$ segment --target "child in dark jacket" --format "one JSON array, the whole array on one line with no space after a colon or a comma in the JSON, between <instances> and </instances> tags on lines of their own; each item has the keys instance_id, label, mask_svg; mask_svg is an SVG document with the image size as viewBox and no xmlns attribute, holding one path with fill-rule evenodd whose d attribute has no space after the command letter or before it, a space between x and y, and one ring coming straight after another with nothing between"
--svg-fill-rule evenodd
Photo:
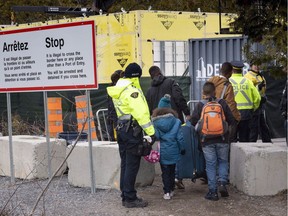
<instances>
[{"instance_id":1,"label":"child in dark jacket","mask_svg":"<svg viewBox=\"0 0 288 216\"><path fill-rule=\"evenodd\" d=\"M170 95L166 94L159 102L158 107L153 111L152 116L152 120L154 125L156 137L160 140L160 164L162 172L162 180L164 185L163 189L164 193L163 199L170 199L174 195L175 179L175 170L176 164L180 159L180 154L185 154L184 143L184 139L181 127L181 121L177 117L177 113L171 107L170 99Z\"/></svg>"},{"instance_id":2,"label":"child in dark jacket","mask_svg":"<svg viewBox=\"0 0 288 216\"><path fill-rule=\"evenodd\" d=\"M223 136L216 137L210 138L205 138L205 140L201 140L202 147L206 163L206 172L208 179L208 185L209 191L205 197L206 199L216 201L219 199L217 194L218 188L222 197L228 197L229 195L227 190L226 185L228 181L228 157L229 151L228 136L228 132ZM206 82L203 86L203 94L206 101L216 101L215 92L215 85L211 82ZM217 101L222 107L228 125L232 125L235 124L235 120L231 111L225 100L221 99ZM204 106L204 101L198 103L193 111L191 121L192 125L196 125L198 121L201 117L201 113ZM217 169L217 163L218 165L218 174L219 176L218 180L219 186L217 189L217 181L216 177Z\"/></svg>"}]
</instances>

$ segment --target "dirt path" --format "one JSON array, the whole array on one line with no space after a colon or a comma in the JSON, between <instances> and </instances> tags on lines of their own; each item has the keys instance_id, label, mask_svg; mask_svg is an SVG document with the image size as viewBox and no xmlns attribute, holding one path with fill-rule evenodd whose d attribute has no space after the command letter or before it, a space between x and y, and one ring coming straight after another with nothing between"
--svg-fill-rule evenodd
<instances>
[{"instance_id":1,"label":"dirt path","mask_svg":"<svg viewBox=\"0 0 288 216\"><path fill-rule=\"evenodd\" d=\"M189 216L187 215L208 216L287 216L287 194L283 193L276 196L262 197L253 197L245 195L241 193L231 186L228 187L230 195L230 198L221 199L216 202L204 200L204 196L207 191L207 185L202 184L202 181L198 180L195 184L188 180L184 180L186 190L176 190L176 195L170 200L163 200L162 184L160 176L157 175L152 186L138 189L138 195L149 201L149 207L142 209L127 209L122 207L118 190L97 190L93 196L89 188L78 188L70 186L67 181L67 176L53 180L52 184L45 197L45 202L41 201L38 207L36 215L43 215L84 216L88 215L111 216L120 216L124 215L133 216L137 215L150 216ZM40 181L32 181L22 184L12 202L13 206L9 205L7 210L15 207L11 215L27 215L30 211L37 197L47 180ZM9 185L9 178L5 177L0 177L0 211L8 198L14 189Z\"/></svg>"}]
</instances>

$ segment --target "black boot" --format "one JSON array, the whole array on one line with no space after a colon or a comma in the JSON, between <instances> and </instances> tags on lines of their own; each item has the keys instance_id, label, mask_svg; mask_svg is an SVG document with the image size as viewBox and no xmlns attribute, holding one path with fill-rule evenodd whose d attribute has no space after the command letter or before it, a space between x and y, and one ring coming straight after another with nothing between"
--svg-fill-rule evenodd
<instances>
[{"instance_id":1,"label":"black boot","mask_svg":"<svg viewBox=\"0 0 288 216\"><path fill-rule=\"evenodd\" d=\"M219 200L217 190L216 192L209 190L210 191L206 194L205 199L211 200L214 201L218 201Z\"/></svg>"},{"instance_id":2,"label":"black boot","mask_svg":"<svg viewBox=\"0 0 288 216\"><path fill-rule=\"evenodd\" d=\"M222 182L220 182L218 189L221 195L221 197L228 197L229 195L228 190L227 192L226 184Z\"/></svg>"},{"instance_id":3,"label":"black boot","mask_svg":"<svg viewBox=\"0 0 288 216\"><path fill-rule=\"evenodd\" d=\"M147 206L148 204L148 202L143 200L144 199L138 198L137 199L129 202L130 201L125 201L125 207L128 208L142 208Z\"/></svg>"}]
</instances>

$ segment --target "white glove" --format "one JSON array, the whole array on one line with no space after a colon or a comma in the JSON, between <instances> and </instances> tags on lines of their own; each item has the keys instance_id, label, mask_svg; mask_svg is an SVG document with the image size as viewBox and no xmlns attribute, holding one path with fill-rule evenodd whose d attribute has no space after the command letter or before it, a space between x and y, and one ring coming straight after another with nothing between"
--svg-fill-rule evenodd
<instances>
[{"instance_id":1,"label":"white glove","mask_svg":"<svg viewBox=\"0 0 288 216\"><path fill-rule=\"evenodd\" d=\"M142 138L146 139L150 144L152 142L152 138L149 136L147 135Z\"/></svg>"}]
</instances>

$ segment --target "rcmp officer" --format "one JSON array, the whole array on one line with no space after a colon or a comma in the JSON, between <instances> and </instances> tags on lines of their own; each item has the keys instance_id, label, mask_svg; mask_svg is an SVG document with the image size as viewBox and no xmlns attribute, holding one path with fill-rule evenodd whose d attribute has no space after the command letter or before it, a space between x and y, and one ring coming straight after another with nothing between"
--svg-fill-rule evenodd
<instances>
[{"instance_id":1,"label":"rcmp officer","mask_svg":"<svg viewBox=\"0 0 288 216\"><path fill-rule=\"evenodd\" d=\"M266 81L263 75L261 74L259 65L255 63L251 63L252 65L250 69L244 76L246 78L252 81L254 85L258 90L260 94L261 98L260 104L258 109L253 113L252 121L250 123L250 137L249 141L252 142L256 142L258 138L258 133L260 133L262 140L262 142L271 142L271 138L268 125L267 125L265 117L265 106L264 108L267 99L265 94L266 90Z\"/></svg>"},{"instance_id":2,"label":"rcmp officer","mask_svg":"<svg viewBox=\"0 0 288 216\"><path fill-rule=\"evenodd\" d=\"M233 61L231 62L233 69L233 73L229 80L233 87L235 98L237 104L237 108L240 112L241 116L241 119L238 125L235 139L232 141L237 142L237 134L238 136L238 142L249 142L249 124L252 118L253 113L259 106L261 98L258 91L251 81L242 76L242 69L244 66L243 62L239 61Z\"/></svg>"},{"instance_id":3,"label":"rcmp officer","mask_svg":"<svg viewBox=\"0 0 288 216\"><path fill-rule=\"evenodd\" d=\"M143 145L143 134L142 129L149 136L152 138L151 146L155 141L155 137L154 135L155 131L151 121L149 109L139 83L139 79L142 74L142 70L139 65L135 63L130 63L124 71L124 78L119 79L115 86L107 87L107 92L112 98L118 118L117 133L117 140L119 145L119 149L121 161L120 186L122 201L122 205L128 208L139 207L145 207L149 204L140 198L137 197L137 192L135 189L135 183L140 164L141 156L138 151L139 146Z\"/></svg>"}]
</instances>

